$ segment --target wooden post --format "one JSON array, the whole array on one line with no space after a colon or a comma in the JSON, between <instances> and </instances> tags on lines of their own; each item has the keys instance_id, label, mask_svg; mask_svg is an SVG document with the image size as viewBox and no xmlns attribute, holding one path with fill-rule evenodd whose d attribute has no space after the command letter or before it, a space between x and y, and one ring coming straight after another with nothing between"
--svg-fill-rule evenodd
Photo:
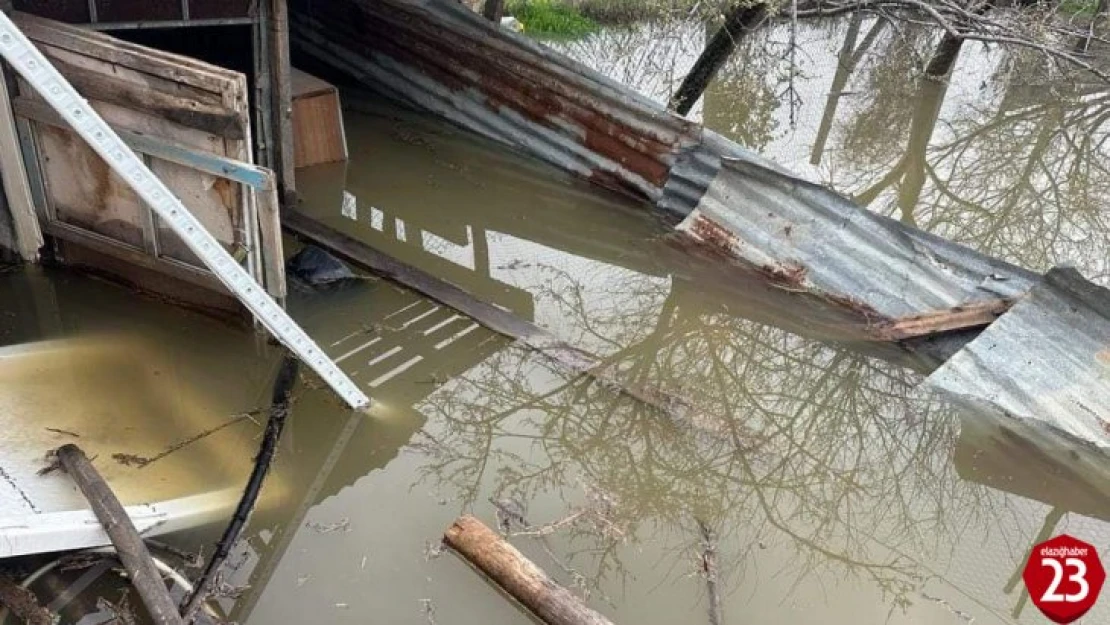
<instances>
[{"instance_id":1,"label":"wooden post","mask_svg":"<svg viewBox=\"0 0 1110 625\"><path fill-rule=\"evenodd\" d=\"M293 126L292 121L292 93L288 13L287 0L270 0L270 35L269 40L271 59L270 66L272 74L271 87L273 96L272 129L275 144L272 153L274 169L278 173L283 206L294 206L296 197Z\"/></svg>"},{"instance_id":2,"label":"wooden post","mask_svg":"<svg viewBox=\"0 0 1110 625\"><path fill-rule=\"evenodd\" d=\"M38 261L39 251L44 242L33 201L29 181L18 139L7 83L8 72L5 70L0 73L0 178L2 178L4 193L12 216L16 240L16 250L24 261L33 262Z\"/></svg>"},{"instance_id":3,"label":"wooden post","mask_svg":"<svg viewBox=\"0 0 1110 625\"><path fill-rule=\"evenodd\" d=\"M485 0L482 12L483 16L488 20L499 25L504 13L504 0Z\"/></svg>"},{"instance_id":4,"label":"wooden post","mask_svg":"<svg viewBox=\"0 0 1110 625\"><path fill-rule=\"evenodd\" d=\"M88 501L98 519L110 538L131 580L154 622L158 625L183 625L182 621L163 581L145 544L119 501L80 448L72 444L67 444L56 451L57 458L62 467L77 485Z\"/></svg>"},{"instance_id":5,"label":"wooden post","mask_svg":"<svg viewBox=\"0 0 1110 625\"><path fill-rule=\"evenodd\" d=\"M268 3L257 3L255 21L252 26L252 44L254 75L254 100L255 140L258 145L256 163L274 171L273 153L275 142L272 125L273 119L271 113L274 101L271 85L273 74L271 67L271 55L269 9Z\"/></svg>"},{"instance_id":6,"label":"wooden post","mask_svg":"<svg viewBox=\"0 0 1110 625\"><path fill-rule=\"evenodd\" d=\"M467 515L458 518L445 534L444 539L448 545L548 625L612 625L611 621L587 606L568 590L555 582L510 544L476 518Z\"/></svg>"}]
</instances>

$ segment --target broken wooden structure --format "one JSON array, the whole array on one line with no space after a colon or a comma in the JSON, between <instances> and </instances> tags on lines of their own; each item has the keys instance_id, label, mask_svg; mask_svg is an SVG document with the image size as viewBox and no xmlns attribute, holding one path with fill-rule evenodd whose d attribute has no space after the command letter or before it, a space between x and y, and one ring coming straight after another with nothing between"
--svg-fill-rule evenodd
<instances>
[{"instance_id":1,"label":"broken wooden structure","mask_svg":"<svg viewBox=\"0 0 1110 625\"><path fill-rule=\"evenodd\" d=\"M15 20L47 58L175 194L179 195L224 248L241 260L250 274L276 299L285 296L278 208L282 195L294 189L293 154L281 151L291 140L291 125L282 123L279 85L289 83L290 69L281 63L286 31L274 25L284 2L182 2L175 6L80 1L55 3L15 2ZM239 311L220 283L187 248L67 125L24 80L8 71L10 92L0 105L9 119L0 118L0 152L5 192L16 240L11 242L22 258L35 261L43 241L40 231L51 238L50 255L64 262L89 268L179 301L209 309ZM208 37L241 38L248 55L234 59L235 69L127 40L145 34L158 28L167 49L181 48L180 33L208 33Z\"/></svg>"}]
</instances>

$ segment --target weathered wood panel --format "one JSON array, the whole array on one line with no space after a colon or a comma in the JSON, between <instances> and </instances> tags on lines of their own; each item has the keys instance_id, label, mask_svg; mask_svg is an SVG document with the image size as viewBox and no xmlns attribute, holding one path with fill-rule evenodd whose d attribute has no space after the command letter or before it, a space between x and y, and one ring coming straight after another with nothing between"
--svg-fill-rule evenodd
<instances>
[{"instance_id":1,"label":"weathered wood panel","mask_svg":"<svg viewBox=\"0 0 1110 625\"><path fill-rule=\"evenodd\" d=\"M244 260L248 270L276 296L285 295L280 238L261 236L258 205L273 202L272 180L252 165L247 82L243 74L33 16L20 13L16 22L117 133L139 139L130 144L145 157L149 166L228 250ZM185 266L207 274L207 270L178 237L160 223L140 200L25 82L20 84L16 113L30 121L46 195L45 217L68 228L48 228L54 235L83 246L96 240L98 252L134 262L136 249L154 257L140 266L173 275ZM276 214L276 207L266 206L264 213ZM218 291L224 288L213 279L211 283ZM113 254L112 242L120 244Z\"/></svg>"},{"instance_id":2,"label":"weathered wood panel","mask_svg":"<svg viewBox=\"0 0 1110 625\"><path fill-rule=\"evenodd\" d=\"M293 111L292 118L294 137L295 166L298 168L347 160L348 154L338 89L329 83L294 68L291 75Z\"/></svg>"}]
</instances>

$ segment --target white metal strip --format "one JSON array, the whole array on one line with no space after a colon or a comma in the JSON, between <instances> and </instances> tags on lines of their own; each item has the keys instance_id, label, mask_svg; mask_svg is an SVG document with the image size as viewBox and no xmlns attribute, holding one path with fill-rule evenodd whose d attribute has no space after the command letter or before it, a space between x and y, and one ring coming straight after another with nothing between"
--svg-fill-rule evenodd
<instances>
[{"instance_id":1,"label":"white metal strip","mask_svg":"<svg viewBox=\"0 0 1110 625\"><path fill-rule=\"evenodd\" d=\"M269 331L323 378L325 382L353 408L360 409L370 406L370 400L236 261L103 120L11 21L0 11L0 53L110 166L174 231L187 245Z\"/></svg>"}]
</instances>

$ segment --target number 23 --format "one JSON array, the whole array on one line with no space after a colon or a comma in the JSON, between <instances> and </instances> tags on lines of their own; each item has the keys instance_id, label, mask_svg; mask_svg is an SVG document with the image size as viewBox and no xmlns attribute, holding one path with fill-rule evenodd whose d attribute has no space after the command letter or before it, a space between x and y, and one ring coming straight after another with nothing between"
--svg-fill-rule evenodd
<instances>
[{"instance_id":1,"label":"number 23","mask_svg":"<svg viewBox=\"0 0 1110 625\"><path fill-rule=\"evenodd\" d=\"M1075 558L1067 558L1064 563L1068 567L1074 567L1076 572L1067 579L1079 585L1080 589L1079 593L1063 595L1057 592L1064 576L1064 567L1059 560L1050 558L1042 558L1042 565L1053 569L1054 573L1053 580L1040 600L1047 602L1061 602L1074 603L1082 601L1088 596L1090 589L1086 579L1087 567L1082 560Z\"/></svg>"}]
</instances>

